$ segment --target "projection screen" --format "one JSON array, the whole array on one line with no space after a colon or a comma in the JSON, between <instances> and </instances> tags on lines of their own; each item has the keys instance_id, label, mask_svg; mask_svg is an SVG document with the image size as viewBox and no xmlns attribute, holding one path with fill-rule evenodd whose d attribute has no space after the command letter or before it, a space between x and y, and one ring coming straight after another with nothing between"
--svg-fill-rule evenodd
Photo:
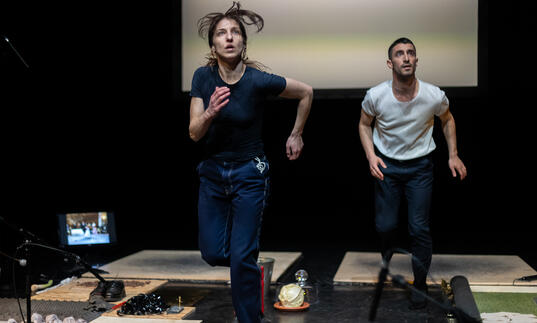
<instances>
[{"instance_id":1,"label":"projection screen","mask_svg":"<svg viewBox=\"0 0 537 323\"><path fill-rule=\"evenodd\" d=\"M443 87L476 87L478 83L478 0L337 0L323 1L301 0L241 0L242 7L260 14L265 19L265 27L259 34L252 28L248 28L248 58L262 63L268 67L268 72L301 80L311 85L316 89L345 89L368 88L392 77L386 64L388 47L396 39L403 36L411 39L416 44L418 57L417 78ZM190 91L192 76L196 68L206 64L205 57L209 52L208 41L197 35L197 20L210 12L225 12L231 5L233 1L209 0L182 0L182 91Z\"/></svg>"}]
</instances>

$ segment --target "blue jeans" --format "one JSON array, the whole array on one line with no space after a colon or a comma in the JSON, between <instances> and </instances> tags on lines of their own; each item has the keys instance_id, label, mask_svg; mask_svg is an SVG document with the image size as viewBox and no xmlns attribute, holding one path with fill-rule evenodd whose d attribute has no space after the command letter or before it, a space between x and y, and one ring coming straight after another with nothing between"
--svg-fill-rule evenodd
<instances>
[{"instance_id":1,"label":"blue jeans","mask_svg":"<svg viewBox=\"0 0 537 323\"><path fill-rule=\"evenodd\" d=\"M200 182L198 207L199 225L199 245L203 259L210 265L229 266L231 279L232 301L239 322L261 322L261 276L257 261L259 250L259 239L262 217L269 191L269 163L265 157L257 157L244 162L220 162L210 159L202 161L198 167Z\"/></svg>"},{"instance_id":2,"label":"blue jeans","mask_svg":"<svg viewBox=\"0 0 537 323\"><path fill-rule=\"evenodd\" d=\"M414 285L419 288L425 288L426 280L432 257L432 242L429 225L429 220L432 197L433 175L433 163L431 154L426 156L406 161L393 160L376 152L388 168L380 168L384 175L384 180L375 180L375 203L376 215L375 219L376 229L381 238L383 256L392 246L396 229L398 224L399 210L402 198L406 198L408 209L408 230L411 238L412 266L414 274Z\"/></svg>"}]
</instances>

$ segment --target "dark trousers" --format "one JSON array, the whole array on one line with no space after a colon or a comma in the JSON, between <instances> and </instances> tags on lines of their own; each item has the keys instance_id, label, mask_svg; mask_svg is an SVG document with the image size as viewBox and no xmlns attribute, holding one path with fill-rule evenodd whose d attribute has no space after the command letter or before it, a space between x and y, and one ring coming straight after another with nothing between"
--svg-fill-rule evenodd
<instances>
[{"instance_id":1,"label":"dark trousers","mask_svg":"<svg viewBox=\"0 0 537 323\"><path fill-rule=\"evenodd\" d=\"M380 168L384 175L384 180L375 180L375 203L376 215L375 219L376 229L381 239L381 250L384 256L389 249L393 247L395 233L398 223L401 201L405 197L408 207L408 229L411 239L412 265L414 276L414 285L421 289L425 288L427 274L432 260L432 242L429 225L429 219L432 196L433 172L433 164L431 155L407 161L400 161L388 158L379 154L388 168Z\"/></svg>"},{"instance_id":2,"label":"dark trousers","mask_svg":"<svg viewBox=\"0 0 537 323\"><path fill-rule=\"evenodd\" d=\"M200 183L198 207L199 225L199 245L203 259L212 266L230 266L230 271L233 307L240 323L261 322L261 287L260 282L261 276L257 261L259 250L259 237L263 213L269 190L269 164L264 156L244 162L217 162L211 159L203 161L198 167Z\"/></svg>"}]
</instances>

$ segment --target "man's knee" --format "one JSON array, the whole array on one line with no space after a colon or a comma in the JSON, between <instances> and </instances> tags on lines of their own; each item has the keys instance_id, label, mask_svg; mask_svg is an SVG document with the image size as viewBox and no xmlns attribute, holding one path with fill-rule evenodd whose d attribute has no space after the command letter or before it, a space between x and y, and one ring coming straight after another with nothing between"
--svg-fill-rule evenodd
<instances>
[{"instance_id":1,"label":"man's knee","mask_svg":"<svg viewBox=\"0 0 537 323\"><path fill-rule=\"evenodd\" d=\"M387 233L391 232L396 231L398 225L397 221L391 221L381 220L377 220L376 223L376 231L380 234Z\"/></svg>"},{"instance_id":2,"label":"man's knee","mask_svg":"<svg viewBox=\"0 0 537 323\"><path fill-rule=\"evenodd\" d=\"M411 228L409 233L411 237L415 242L415 243L419 245L428 246L430 245L432 241L430 232L429 228L425 227L420 227L422 228Z\"/></svg>"}]
</instances>

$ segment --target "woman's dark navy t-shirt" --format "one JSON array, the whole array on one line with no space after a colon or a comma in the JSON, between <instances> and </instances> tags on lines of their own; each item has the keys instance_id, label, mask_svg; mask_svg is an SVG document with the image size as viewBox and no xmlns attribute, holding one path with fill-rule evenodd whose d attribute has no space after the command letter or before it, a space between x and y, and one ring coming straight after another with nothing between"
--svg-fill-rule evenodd
<instances>
[{"instance_id":1,"label":"woman's dark navy t-shirt","mask_svg":"<svg viewBox=\"0 0 537 323\"><path fill-rule=\"evenodd\" d=\"M205 66L197 69L194 74L190 96L202 98L206 110L208 107L210 99L216 87L227 86L230 90L229 103L221 109L219 113L213 120L204 138L207 157L223 161L243 161L263 154L263 143L261 138L263 110L261 103L267 96L280 94L286 88L286 81L283 77L261 71L251 67L246 67L244 74L236 84L226 84L220 77L217 66Z\"/></svg>"}]
</instances>

